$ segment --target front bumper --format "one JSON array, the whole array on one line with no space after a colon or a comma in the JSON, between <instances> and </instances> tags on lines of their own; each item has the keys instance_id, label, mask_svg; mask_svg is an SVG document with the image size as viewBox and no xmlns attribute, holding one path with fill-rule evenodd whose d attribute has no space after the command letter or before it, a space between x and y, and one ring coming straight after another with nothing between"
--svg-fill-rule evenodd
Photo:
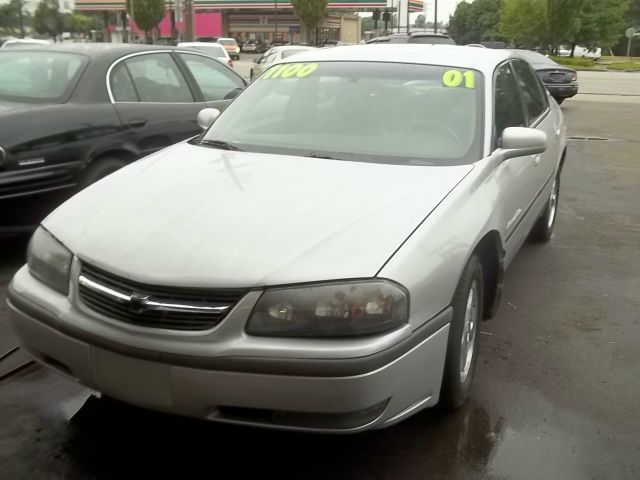
<instances>
[{"instance_id":1,"label":"front bumper","mask_svg":"<svg viewBox=\"0 0 640 480\"><path fill-rule=\"evenodd\" d=\"M209 420L275 428L328 432L353 432L392 425L420 409L437 404L444 364L451 310L447 309L424 325L390 345L379 337L359 342L358 352L365 347L375 350L367 355L353 356L344 339L344 348L333 349L322 358L299 358L301 353L255 356L233 354L233 341L222 334L208 355L206 345L197 344L198 354L177 352L189 343L189 338L157 338L128 331L129 340L118 339L102 323L100 318L91 316L74 304L73 291L70 299L56 294L36 280L23 267L14 278L9 291L10 322L23 347L40 362L66 376L108 396L139 406ZM237 311L230 313L222 323L236 321Z\"/></svg>"},{"instance_id":2,"label":"front bumper","mask_svg":"<svg viewBox=\"0 0 640 480\"><path fill-rule=\"evenodd\" d=\"M574 96L578 93L578 84L545 84L545 85L552 96L556 98L570 98Z\"/></svg>"}]
</instances>

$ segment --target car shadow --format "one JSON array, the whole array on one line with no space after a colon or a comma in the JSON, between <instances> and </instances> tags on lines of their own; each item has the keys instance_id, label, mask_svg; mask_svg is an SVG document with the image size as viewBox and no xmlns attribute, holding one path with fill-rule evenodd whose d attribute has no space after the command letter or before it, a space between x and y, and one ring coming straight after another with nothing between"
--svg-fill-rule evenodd
<instances>
[{"instance_id":1,"label":"car shadow","mask_svg":"<svg viewBox=\"0 0 640 480\"><path fill-rule=\"evenodd\" d=\"M285 432L212 423L148 411L103 398L90 397L70 422L70 431L63 449L64 455L73 465L71 470L80 476L88 475L92 478L112 478L118 476L150 478L210 472L206 476L242 478L255 475L271 478L427 478L445 478L483 475L502 429L501 419L493 423L485 409L473 401L458 411L448 412L438 409L426 410L395 426L382 430L350 435L328 435Z\"/></svg>"}]
</instances>

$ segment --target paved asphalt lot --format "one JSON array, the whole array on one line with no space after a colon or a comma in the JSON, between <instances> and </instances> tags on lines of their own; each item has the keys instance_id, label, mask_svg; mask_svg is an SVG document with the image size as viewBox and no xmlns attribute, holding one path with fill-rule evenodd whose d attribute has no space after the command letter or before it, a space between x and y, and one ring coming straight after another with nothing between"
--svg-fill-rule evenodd
<instances>
[{"instance_id":1,"label":"paved asphalt lot","mask_svg":"<svg viewBox=\"0 0 640 480\"><path fill-rule=\"evenodd\" d=\"M200 472L199 477L245 478L256 475L269 478L376 479L640 479L640 383L639 379L640 353L640 153L638 105L570 100L563 105L572 137L608 140L572 140L563 177L560 209L555 238L546 246L526 244L507 273L505 294L498 317L481 325L480 354L471 401L458 412L425 411L390 429L352 436L313 436L224 426L148 412L90 397L87 390L34 365L0 381L0 479L112 478L162 478ZM21 263L25 241L15 240L0 245L0 299L12 271ZM0 303L0 355L12 341L4 329L5 306ZM0 363L7 369L10 356Z\"/></svg>"}]
</instances>

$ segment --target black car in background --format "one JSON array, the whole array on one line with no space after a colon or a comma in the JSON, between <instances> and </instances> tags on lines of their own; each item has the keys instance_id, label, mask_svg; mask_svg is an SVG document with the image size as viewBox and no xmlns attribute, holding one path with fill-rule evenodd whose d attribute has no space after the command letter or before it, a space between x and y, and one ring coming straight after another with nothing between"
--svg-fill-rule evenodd
<instances>
[{"instance_id":1,"label":"black car in background","mask_svg":"<svg viewBox=\"0 0 640 480\"><path fill-rule=\"evenodd\" d=\"M200 133L195 118L200 110L207 107L222 109L246 86L246 81L224 64L196 51L169 47L117 44L65 44L59 46L0 50L0 235L29 230L62 201L75 192L135 160Z\"/></svg>"},{"instance_id":2,"label":"black car in background","mask_svg":"<svg viewBox=\"0 0 640 480\"><path fill-rule=\"evenodd\" d=\"M565 99L575 96L578 92L577 71L566 67L539 53L526 50L518 50L524 59L528 61L535 70L549 92L554 97L558 104L562 104Z\"/></svg>"},{"instance_id":3,"label":"black car in background","mask_svg":"<svg viewBox=\"0 0 640 480\"><path fill-rule=\"evenodd\" d=\"M449 36L445 34L441 34L424 32L410 32L409 34L405 33L396 33L385 36L373 38L367 42L368 44L387 43L400 43L423 44L439 44L456 45L455 41Z\"/></svg>"}]
</instances>

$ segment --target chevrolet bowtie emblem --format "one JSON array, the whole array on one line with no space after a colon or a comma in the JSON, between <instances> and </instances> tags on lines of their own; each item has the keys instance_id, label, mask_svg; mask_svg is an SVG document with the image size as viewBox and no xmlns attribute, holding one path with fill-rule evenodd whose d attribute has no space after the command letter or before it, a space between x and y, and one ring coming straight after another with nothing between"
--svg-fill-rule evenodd
<instances>
[{"instance_id":1,"label":"chevrolet bowtie emblem","mask_svg":"<svg viewBox=\"0 0 640 480\"><path fill-rule=\"evenodd\" d=\"M150 297L148 295L144 295L135 293L131 295L128 307L131 312L136 313L140 313L145 312L148 301Z\"/></svg>"}]
</instances>

